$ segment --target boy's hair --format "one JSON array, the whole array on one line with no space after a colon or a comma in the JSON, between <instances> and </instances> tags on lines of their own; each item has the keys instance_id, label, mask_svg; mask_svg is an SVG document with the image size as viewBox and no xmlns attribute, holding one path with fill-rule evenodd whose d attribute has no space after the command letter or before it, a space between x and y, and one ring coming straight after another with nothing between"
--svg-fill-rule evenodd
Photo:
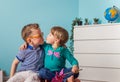
<instances>
[{"instance_id":1,"label":"boy's hair","mask_svg":"<svg viewBox=\"0 0 120 82\"><path fill-rule=\"evenodd\" d=\"M33 24L29 24L24 26L21 32L21 35L24 41L26 41L27 38L31 35L32 31L31 29L40 29L39 26L39 24L35 23Z\"/></svg>"},{"instance_id":2,"label":"boy's hair","mask_svg":"<svg viewBox=\"0 0 120 82\"><path fill-rule=\"evenodd\" d=\"M69 35L67 31L68 30L66 30L63 28L59 26L54 26L53 28L52 26L51 33L57 37L59 40L60 38L60 45L64 46L64 44L68 41Z\"/></svg>"}]
</instances>

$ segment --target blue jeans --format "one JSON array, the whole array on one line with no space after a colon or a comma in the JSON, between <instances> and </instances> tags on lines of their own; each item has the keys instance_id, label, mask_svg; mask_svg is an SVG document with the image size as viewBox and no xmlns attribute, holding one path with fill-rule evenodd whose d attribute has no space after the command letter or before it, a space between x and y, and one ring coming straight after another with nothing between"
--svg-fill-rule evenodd
<instances>
[{"instance_id":1,"label":"blue jeans","mask_svg":"<svg viewBox=\"0 0 120 82\"><path fill-rule=\"evenodd\" d=\"M52 80L52 78L54 78L56 74L56 71L51 71L48 69L47 68L41 68L39 72L39 76L40 78L47 79L47 80ZM77 78L79 76L79 73L75 74L71 72L71 70L72 68L64 68L63 72L64 72L64 75L65 73L68 73L68 74L67 74L64 76L64 81L66 81L66 79L73 75L73 74L74 78ZM57 71L59 73L60 71ZM69 72L69 73L68 73Z\"/></svg>"}]
</instances>

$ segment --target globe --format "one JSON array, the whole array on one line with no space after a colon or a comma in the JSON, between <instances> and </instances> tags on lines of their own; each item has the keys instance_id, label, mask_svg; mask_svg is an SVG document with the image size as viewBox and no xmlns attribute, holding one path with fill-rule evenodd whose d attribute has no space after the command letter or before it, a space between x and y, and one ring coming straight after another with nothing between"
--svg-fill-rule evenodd
<instances>
[{"instance_id":1,"label":"globe","mask_svg":"<svg viewBox=\"0 0 120 82\"><path fill-rule=\"evenodd\" d=\"M104 16L106 20L110 21L114 21L119 17L118 10L113 7L109 7L111 8L107 8L104 13Z\"/></svg>"}]
</instances>

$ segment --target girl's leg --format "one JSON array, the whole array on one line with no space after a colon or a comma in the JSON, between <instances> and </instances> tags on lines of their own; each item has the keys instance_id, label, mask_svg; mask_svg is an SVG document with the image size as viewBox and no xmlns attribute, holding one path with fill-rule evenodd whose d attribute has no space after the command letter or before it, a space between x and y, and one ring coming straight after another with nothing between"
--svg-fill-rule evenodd
<instances>
[{"instance_id":1,"label":"girl's leg","mask_svg":"<svg viewBox=\"0 0 120 82\"><path fill-rule=\"evenodd\" d=\"M50 70L45 68L41 68L39 72L39 77L46 80L51 81L52 79L55 75L55 73L50 71Z\"/></svg>"},{"instance_id":2,"label":"girl's leg","mask_svg":"<svg viewBox=\"0 0 120 82\"><path fill-rule=\"evenodd\" d=\"M75 82L74 76L71 76L67 78L67 82Z\"/></svg>"},{"instance_id":3,"label":"girl's leg","mask_svg":"<svg viewBox=\"0 0 120 82\"><path fill-rule=\"evenodd\" d=\"M40 78L41 82L45 82L45 79Z\"/></svg>"},{"instance_id":4,"label":"girl's leg","mask_svg":"<svg viewBox=\"0 0 120 82\"><path fill-rule=\"evenodd\" d=\"M74 75L71 71L72 68L64 68L64 74L66 74L64 78L64 82L67 82L65 81L70 82L75 82L75 80L79 75L79 73L75 74Z\"/></svg>"},{"instance_id":5,"label":"girl's leg","mask_svg":"<svg viewBox=\"0 0 120 82\"><path fill-rule=\"evenodd\" d=\"M82 82L80 80L76 78L75 80L74 77L75 76L72 76L68 78L67 81L68 82Z\"/></svg>"},{"instance_id":6,"label":"girl's leg","mask_svg":"<svg viewBox=\"0 0 120 82\"><path fill-rule=\"evenodd\" d=\"M52 82L49 80L45 80L45 82Z\"/></svg>"},{"instance_id":7,"label":"girl's leg","mask_svg":"<svg viewBox=\"0 0 120 82\"><path fill-rule=\"evenodd\" d=\"M79 78L78 80L76 77L75 82L81 82Z\"/></svg>"}]
</instances>

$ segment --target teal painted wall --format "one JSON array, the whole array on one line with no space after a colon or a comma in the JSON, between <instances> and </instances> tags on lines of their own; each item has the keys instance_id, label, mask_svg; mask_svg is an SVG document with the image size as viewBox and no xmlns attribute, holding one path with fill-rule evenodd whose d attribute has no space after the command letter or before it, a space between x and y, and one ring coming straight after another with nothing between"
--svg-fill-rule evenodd
<instances>
[{"instance_id":1,"label":"teal painted wall","mask_svg":"<svg viewBox=\"0 0 120 82\"><path fill-rule=\"evenodd\" d=\"M79 0L0 0L0 69L4 70L7 74L8 75L9 75L10 69L11 64L19 48L19 47L23 42L22 38L21 37L21 30L24 25L31 23L39 23L41 28L44 33L45 37L44 35L45 38L51 27L55 25L59 25L65 27L69 32L70 34L71 24L73 19L78 16L79 12L78 13L79 4Z\"/></svg>"},{"instance_id":2,"label":"teal painted wall","mask_svg":"<svg viewBox=\"0 0 120 82\"><path fill-rule=\"evenodd\" d=\"M21 35L20 33L23 26L29 23L39 23L43 32L44 32L44 36L45 38L50 29L53 25L59 25L65 27L69 32L70 34L72 20L76 17L82 17L83 21L84 21L85 18L88 18L90 21L92 25L93 21L93 17L94 19L96 17L100 19L101 23L108 23L106 19L104 17L104 12L106 8L111 7L114 5L120 8L120 6L119 4L120 0L19 0L21 1L15 0L9 0L11 1L5 0L0 0L0 41L0 69L1 69L5 70L8 75L9 73L11 64L19 48L19 47L23 42L22 38L21 40Z\"/></svg>"},{"instance_id":3,"label":"teal painted wall","mask_svg":"<svg viewBox=\"0 0 120 82\"><path fill-rule=\"evenodd\" d=\"M85 18L88 18L90 21L92 25L93 23L93 18L99 18L102 24L108 23L108 22L104 17L104 13L105 9L109 7L113 7L114 4L117 8L119 8L120 10L120 3L119 5L120 0L79 0L79 17L82 17L83 21L84 21Z\"/></svg>"}]
</instances>

